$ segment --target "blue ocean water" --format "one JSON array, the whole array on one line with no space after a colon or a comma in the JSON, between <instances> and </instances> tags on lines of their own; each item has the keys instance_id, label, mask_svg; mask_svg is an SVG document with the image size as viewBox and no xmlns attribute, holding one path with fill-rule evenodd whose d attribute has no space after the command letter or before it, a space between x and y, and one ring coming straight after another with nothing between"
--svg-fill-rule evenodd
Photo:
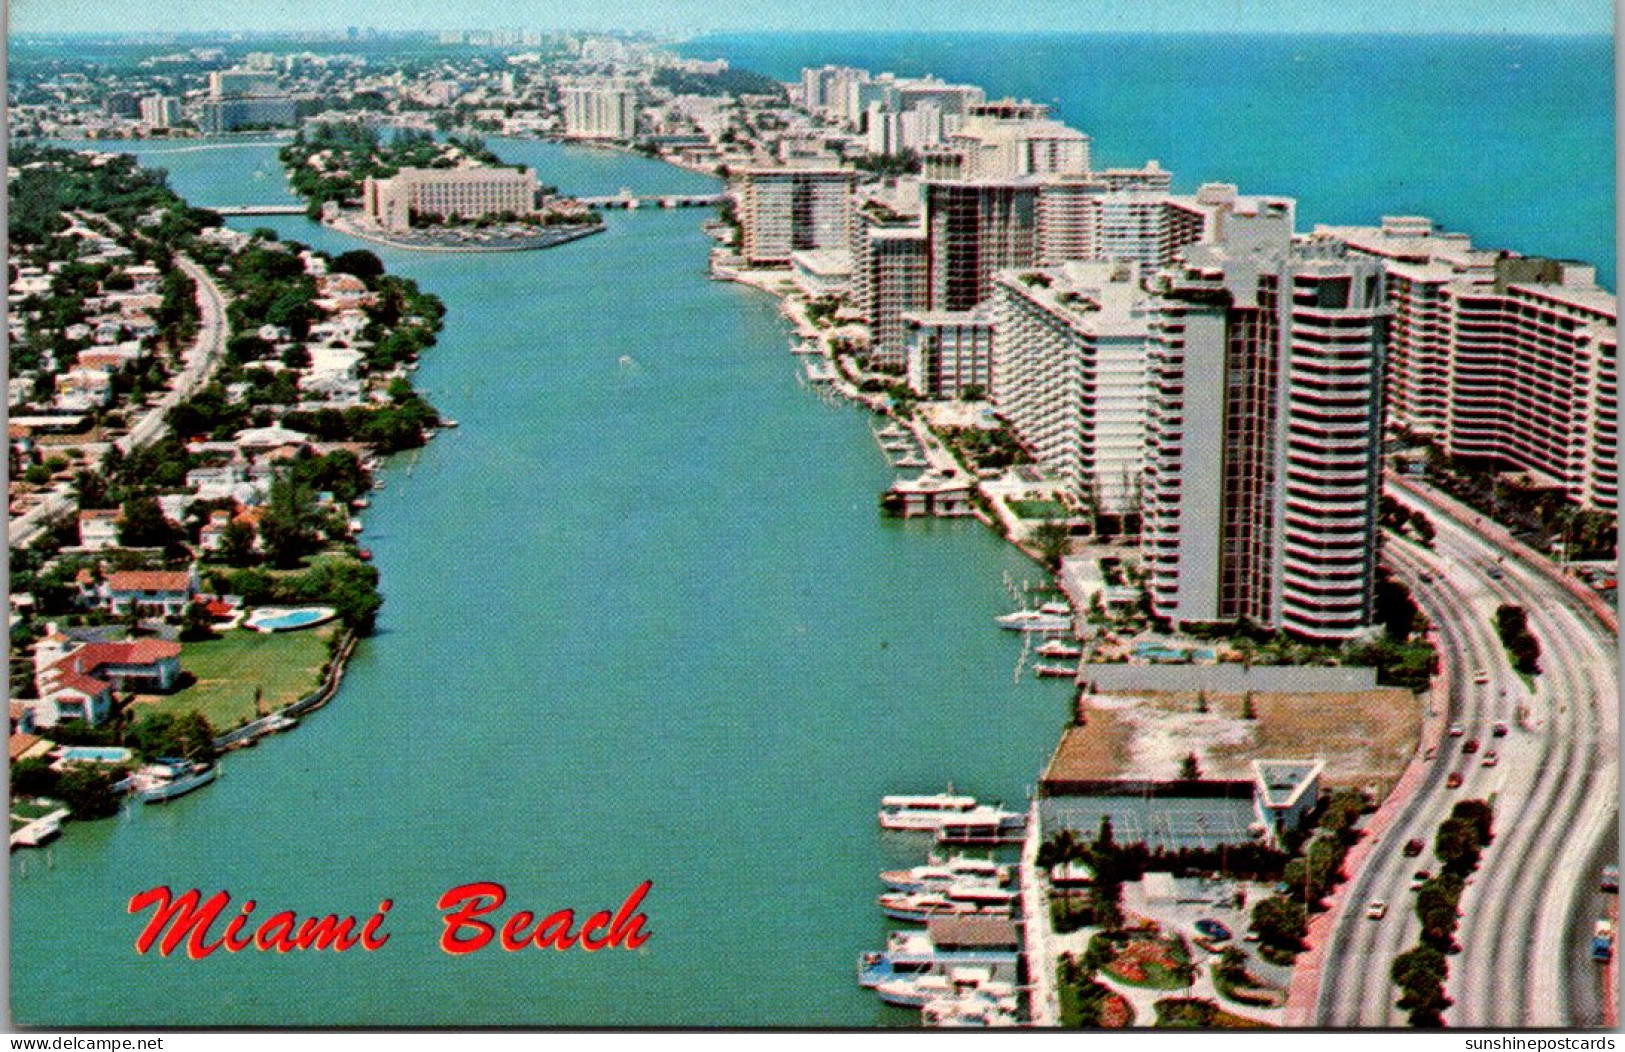
<instances>
[{"instance_id":1,"label":"blue ocean water","mask_svg":"<svg viewBox=\"0 0 1625 1052\"><path fill-rule=\"evenodd\" d=\"M993 97L1009 95L1050 103L1056 116L1092 136L1096 166L1137 165L1152 157L1173 172L1176 189L1191 190L1205 181L1236 182L1243 191L1297 196L1301 229L1320 223L1375 223L1382 215L1420 214L1472 235L1478 245L1594 262L1602 283L1615 287L1614 70L1610 37L1100 35L817 33L712 35L690 41L683 50L791 81L803 67L833 64L979 84Z\"/></svg>"}]
</instances>

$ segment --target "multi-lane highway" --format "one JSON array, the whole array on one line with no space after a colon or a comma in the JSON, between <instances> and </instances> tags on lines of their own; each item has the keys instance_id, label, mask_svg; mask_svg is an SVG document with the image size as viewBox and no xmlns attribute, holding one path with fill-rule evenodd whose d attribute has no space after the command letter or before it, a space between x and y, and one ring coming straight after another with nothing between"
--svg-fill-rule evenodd
<instances>
[{"instance_id":1,"label":"multi-lane highway","mask_svg":"<svg viewBox=\"0 0 1625 1052\"><path fill-rule=\"evenodd\" d=\"M1385 560L1407 584L1436 628L1449 684L1450 719L1463 734L1444 738L1420 785L1352 881L1330 935L1319 990L1318 1023L1333 1026L1403 1026L1389 972L1393 958L1418 941L1411 886L1417 870L1438 868L1432 853L1433 834L1457 798L1482 797L1495 803L1496 837L1462 899L1461 954L1452 956L1447 992L1455 1003L1445 1014L1452 1026L1558 1026L1586 1020L1588 1013L1575 1014L1570 993L1577 987L1597 988L1593 976L1573 974L1584 962L1574 951L1575 912L1596 881L1595 860L1603 854L1614 823L1617 776L1617 684L1613 635L1585 605L1550 579L1546 569L1479 538L1470 513L1430 503L1425 508L1438 530L1432 552L1391 540L1385 543ZM1542 646L1542 670L1531 693L1510 666L1492 626L1501 602L1522 605ZM1366 918L1368 903L1381 899L1391 907L1381 921ZM1405 859L1402 847L1414 838L1427 845L1421 857ZM1394 496L1421 507L1414 493L1393 486ZM1463 745L1476 738L1480 751L1466 755ZM1509 725L1505 738L1493 734L1497 721ZM1452 772L1463 779L1457 790L1446 786ZM1498 755L1494 767L1483 764L1489 749Z\"/></svg>"}]
</instances>

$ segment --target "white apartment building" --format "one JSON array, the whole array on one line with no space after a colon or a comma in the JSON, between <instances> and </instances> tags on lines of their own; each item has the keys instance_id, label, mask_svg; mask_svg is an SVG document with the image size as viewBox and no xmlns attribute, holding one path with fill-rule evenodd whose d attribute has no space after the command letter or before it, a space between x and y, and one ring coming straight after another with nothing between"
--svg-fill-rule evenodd
<instances>
[{"instance_id":1,"label":"white apartment building","mask_svg":"<svg viewBox=\"0 0 1625 1052\"><path fill-rule=\"evenodd\" d=\"M1200 242L1212 243L1224 237L1227 218L1233 214L1253 216L1266 211L1286 215L1290 227L1295 210L1295 201L1289 197L1241 195L1233 184L1211 183L1203 185L1194 195L1176 195L1144 190L1122 190L1106 192L1098 197L1097 251L1100 258L1134 260L1151 269L1173 264L1183 246Z\"/></svg>"},{"instance_id":2,"label":"white apartment building","mask_svg":"<svg viewBox=\"0 0 1625 1052\"><path fill-rule=\"evenodd\" d=\"M1330 246L1293 245L1285 215L1231 216L1222 243L1187 247L1182 266L1163 275L1152 322L1142 547L1153 611L1173 624L1246 621L1330 642L1354 638L1370 624L1376 553L1376 506L1379 493L1385 304L1381 265Z\"/></svg>"},{"instance_id":3,"label":"white apartment building","mask_svg":"<svg viewBox=\"0 0 1625 1052\"><path fill-rule=\"evenodd\" d=\"M559 90L563 113L565 135L569 137L598 140L631 140L636 134L638 109L636 91L626 81L576 81L561 85Z\"/></svg>"},{"instance_id":4,"label":"white apartment building","mask_svg":"<svg viewBox=\"0 0 1625 1052\"><path fill-rule=\"evenodd\" d=\"M930 308L930 281L928 239L923 222L917 184L905 182L890 192L877 191L861 203L856 212L852 285L854 303L871 328L871 358L878 367L899 371L906 367L908 340L907 315Z\"/></svg>"},{"instance_id":5,"label":"white apartment building","mask_svg":"<svg viewBox=\"0 0 1625 1052\"><path fill-rule=\"evenodd\" d=\"M170 96L154 95L140 99L140 115L143 122L154 128L169 128L179 123L181 116L181 108L179 99Z\"/></svg>"},{"instance_id":6,"label":"white apartment building","mask_svg":"<svg viewBox=\"0 0 1625 1052\"><path fill-rule=\"evenodd\" d=\"M414 216L429 215L470 219L507 213L522 215L535 211L539 186L534 171L505 168L476 167L449 169L404 169L388 179L367 178L363 186L363 210L367 220L383 229L399 231L409 229Z\"/></svg>"},{"instance_id":7,"label":"white apartment building","mask_svg":"<svg viewBox=\"0 0 1625 1052\"><path fill-rule=\"evenodd\" d=\"M1033 269L1002 271L995 279L992 305L995 322L992 395L998 413L1047 473L1064 480L1076 495L1102 513L1121 517L1139 513L1146 435L1148 338L1152 298L1142 287L1140 267L1130 262L1092 262Z\"/></svg>"},{"instance_id":8,"label":"white apartment building","mask_svg":"<svg viewBox=\"0 0 1625 1052\"><path fill-rule=\"evenodd\" d=\"M730 181L742 230L741 254L751 266L788 266L793 252L816 249L848 250L852 247L853 192L859 174L852 170L833 167L749 167L735 170Z\"/></svg>"},{"instance_id":9,"label":"white apartment building","mask_svg":"<svg viewBox=\"0 0 1625 1052\"><path fill-rule=\"evenodd\" d=\"M1027 176L1084 175L1090 170L1090 138L1086 134L1045 116L1046 107L1004 100L969 106L960 128L947 138L943 145L923 153L923 176L929 180L1008 180Z\"/></svg>"},{"instance_id":10,"label":"white apartment building","mask_svg":"<svg viewBox=\"0 0 1625 1052\"><path fill-rule=\"evenodd\" d=\"M1389 421L1434 442L1451 455L1532 473L1584 508L1618 508L1618 408L1617 297L1596 285L1593 267L1474 248L1466 235L1440 232L1424 217L1386 217L1377 228L1320 227L1316 233L1383 262L1393 312L1389 327Z\"/></svg>"},{"instance_id":11,"label":"white apartment building","mask_svg":"<svg viewBox=\"0 0 1625 1052\"><path fill-rule=\"evenodd\" d=\"M991 382L991 367L994 338L994 325L991 310L985 307L967 312L912 312L901 315L907 334L907 381L910 388L925 399L946 400L957 398L969 388L979 388L985 397Z\"/></svg>"}]
</instances>

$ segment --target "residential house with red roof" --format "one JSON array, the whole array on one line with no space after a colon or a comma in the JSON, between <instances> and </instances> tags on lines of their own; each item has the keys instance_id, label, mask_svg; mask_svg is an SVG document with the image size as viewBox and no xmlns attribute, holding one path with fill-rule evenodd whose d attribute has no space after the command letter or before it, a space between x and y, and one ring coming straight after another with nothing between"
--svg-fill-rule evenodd
<instances>
[{"instance_id":1,"label":"residential house with red roof","mask_svg":"<svg viewBox=\"0 0 1625 1052\"><path fill-rule=\"evenodd\" d=\"M112 572L102 584L100 590L101 601L112 614L122 615L128 611L132 603L139 604L143 609L161 613L165 616L179 616L199 591L199 579L195 567L182 571L127 570Z\"/></svg>"},{"instance_id":2,"label":"residential house with red roof","mask_svg":"<svg viewBox=\"0 0 1625 1052\"><path fill-rule=\"evenodd\" d=\"M44 728L62 723L83 722L95 727L109 718L114 710L114 690L127 693L171 691L180 681L180 643L151 639L76 644L53 630L41 642L35 652L37 698L20 702L32 710L32 725Z\"/></svg>"}]
</instances>

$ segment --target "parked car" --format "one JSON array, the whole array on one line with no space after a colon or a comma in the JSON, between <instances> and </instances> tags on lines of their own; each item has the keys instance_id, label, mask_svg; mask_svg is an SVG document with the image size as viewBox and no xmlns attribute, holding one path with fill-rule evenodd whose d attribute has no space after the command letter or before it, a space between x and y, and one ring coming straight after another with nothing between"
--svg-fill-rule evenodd
<instances>
[{"instance_id":1,"label":"parked car","mask_svg":"<svg viewBox=\"0 0 1625 1052\"><path fill-rule=\"evenodd\" d=\"M1465 735L1465 729L1463 725L1459 723L1455 723L1450 726L1449 733L1451 737L1461 737Z\"/></svg>"},{"instance_id":2,"label":"parked car","mask_svg":"<svg viewBox=\"0 0 1625 1052\"><path fill-rule=\"evenodd\" d=\"M1446 787L1450 789L1459 788L1463 782L1463 775L1459 772L1451 772L1446 781Z\"/></svg>"},{"instance_id":3,"label":"parked car","mask_svg":"<svg viewBox=\"0 0 1625 1052\"><path fill-rule=\"evenodd\" d=\"M1381 900L1373 900L1365 913L1369 919L1378 920L1383 918L1387 911L1387 904Z\"/></svg>"},{"instance_id":4,"label":"parked car","mask_svg":"<svg viewBox=\"0 0 1625 1052\"><path fill-rule=\"evenodd\" d=\"M1420 839L1411 839L1404 846L1403 853L1405 857L1416 857L1420 855L1424 849L1424 842Z\"/></svg>"},{"instance_id":5,"label":"parked car","mask_svg":"<svg viewBox=\"0 0 1625 1052\"><path fill-rule=\"evenodd\" d=\"M1419 870L1413 876L1411 884L1411 890L1419 890L1431 877L1430 871L1426 870Z\"/></svg>"},{"instance_id":6,"label":"parked car","mask_svg":"<svg viewBox=\"0 0 1625 1052\"><path fill-rule=\"evenodd\" d=\"M1222 923L1217 920L1209 918L1204 918L1196 921L1194 925L1195 930L1202 935L1215 941L1222 941L1229 940L1232 936L1231 931Z\"/></svg>"},{"instance_id":7,"label":"parked car","mask_svg":"<svg viewBox=\"0 0 1625 1052\"><path fill-rule=\"evenodd\" d=\"M1488 684L1490 681L1490 675L1488 670L1480 669L1475 672L1473 679L1476 684Z\"/></svg>"},{"instance_id":8,"label":"parked car","mask_svg":"<svg viewBox=\"0 0 1625 1052\"><path fill-rule=\"evenodd\" d=\"M1509 724L1505 721L1497 721L1493 724L1492 731L1492 735L1496 737L1505 737L1509 732Z\"/></svg>"},{"instance_id":9,"label":"parked car","mask_svg":"<svg viewBox=\"0 0 1625 1052\"><path fill-rule=\"evenodd\" d=\"M1480 743L1478 739L1474 738L1464 742L1462 753L1470 755L1479 751Z\"/></svg>"},{"instance_id":10,"label":"parked car","mask_svg":"<svg viewBox=\"0 0 1625 1052\"><path fill-rule=\"evenodd\" d=\"M1485 753L1481 762L1483 767L1495 767L1498 763L1498 755L1493 749Z\"/></svg>"}]
</instances>

